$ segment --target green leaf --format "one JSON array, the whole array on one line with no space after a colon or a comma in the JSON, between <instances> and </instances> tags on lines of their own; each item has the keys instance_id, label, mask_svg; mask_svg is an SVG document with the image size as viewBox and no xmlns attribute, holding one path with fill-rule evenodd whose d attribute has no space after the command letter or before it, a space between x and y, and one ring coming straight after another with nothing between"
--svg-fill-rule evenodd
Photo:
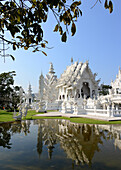
<instances>
[{"instance_id":1,"label":"green leaf","mask_svg":"<svg viewBox=\"0 0 121 170\"><path fill-rule=\"evenodd\" d=\"M32 51L32 52L36 52L36 49Z\"/></svg>"},{"instance_id":2,"label":"green leaf","mask_svg":"<svg viewBox=\"0 0 121 170\"><path fill-rule=\"evenodd\" d=\"M36 0L32 0L33 3L36 3Z\"/></svg>"},{"instance_id":3,"label":"green leaf","mask_svg":"<svg viewBox=\"0 0 121 170\"><path fill-rule=\"evenodd\" d=\"M42 52L46 57L47 55L43 50Z\"/></svg>"},{"instance_id":4,"label":"green leaf","mask_svg":"<svg viewBox=\"0 0 121 170\"><path fill-rule=\"evenodd\" d=\"M62 14L61 16L60 14L60 22L62 22L63 18Z\"/></svg>"},{"instance_id":5,"label":"green leaf","mask_svg":"<svg viewBox=\"0 0 121 170\"><path fill-rule=\"evenodd\" d=\"M28 47L24 46L24 49L27 50L28 50Z\"/></svg>"},{"instance_id":6,"label":"green leaf","mask_svg":"<svg viewBox=\"0 0 121 170\"><path fill-rule=\"evenodd\" d=\"M62 27L60 25L59 30L61 36L63 33Z\"/></svg>"},{"instance_id":7,"label":"green leaf","mask_svg":"<svg viewBox=\"0 0 121 170\"><path fill-rule=\"evenodd\" d=\"M45 48L45 43L41 43L41 47Z\"/></svg>"},{"instance_id":8,"label":"green leaf","mask_svg":"<svg viewBox=\"0 0 121 170\"><path fill-rule=\"evenodd\" d=\"M16 46L17 45L13 44L13 50L16 50Z\"/></svg>"},{"instance_id":9,"label":"green leaf","mask_svg":"<svg viewBox=\"0 0 121 170\"><path fill-rule=\"evenodd\" d=\"M104 6L106 10L108 7L108 5L107 0L105 0Z\"/></svg>"},{"instance_id":10,"label":"green leaf","mask_svg":"<svg viewBox=\"0 0 121 170\"><path fill-rule=\"evenodd\" d=\"M48 21L47 20L47 15L45 15L43 21L44 22Z\"/></svg>"},{"instance_id":11,"label":"green leaf","mask_svg":"<svg viewBox=\"0 0 121 170\"><path fill-rule=\"evenodd\" d=\"M58 23L55 27L56 28L52 31L57 32L58 30Z\"/></svg>"},{"instance_id":12,"label":"green leaf","mask_svg":"<svg viewBox=\"0 0 121 170\"><path fill-rule=\"evenodd\" d=\"M61 42L66 42L67 40L66 32L64 32L61 39L63 41Z\"/></svg>"},{"instance_id":13,"label":"green leaf","mask_svg":"<svg viewBox=\"0 0 121 170\"><path fill-rule=\"evenodd\" d=\"M70 7L72 8L73 6L74 8L80 5L81 3L81 1L76 1L72 3Z\"/></svg>"},{"instance_id":14,"label":"green leaf","mask_svg":"<svg viewBox=\"0 0 121 170\"><path fill-rule=\"evenodd\" d=\"M113 11L113 4L110 0L109 2L109 12L112 13Z\"/></svg>"},{"instance_id":15,"label":"green leaf","mask_svg":"<svg viewBox=\"0 0 121 170\"><path fill-rule=\"evenodd\" d=\"M15 37L21 39L23 38L20 36Z\"/></svg>"},{"instance_id":16,"label":"green leaf","mask_svg":"<svg viewBox=\"0 0 121 170\"><path fill-rule=\"evenodd\" d=\"M71 31L72 33L72 37L74 35L76 31L76 27L74 23L72 23Z\"/></svg>"},{"instance_id":17,"label":"green leaf","mask_svg":"<svg viewBox=\"0 0 121 170\"><path fill-rule=\"evenodd\" d=\"M20 22L20 15L17 15L17 21Z\"/></svg>"},{"instance_id":18,"label":"green leaf","mask_svg":"<svg viewBox=\"0 0 121 170\"><path fill-rule=\"evenodd\" d=\"M14 62L15 58L15 56L14 58L11 54L10 56Z\"/></svg>"},{"instance_id":19,"label":"green leaf","mask_svg":"<svg viewBox=\"0 0 121 170\"><path fill-rule=\"evenodd\" d=\"M48 41L44 40L47 44L48 44Z\"/></svg>"},{"instance_id":20,"label":"green leaf","mask_svg":"<svg viewBox=\"0 0 121 170\"><path fill-rule=\"evenodd\" d=\"M78 1L78 6L81 5L81 1Z\"/></svg>"},{"instance_id":21,"label":"green leaf","mask_svg":"<svg viewBox=\"0 0 121 170\"><path fill-rule=\"evenodd\" d=\"M34 52L39 51L38 48L39 47L35 48L36 49L31 52Z\"/></svg>"},{"instance_id":22,"label":"green leaf","mask_svg":"<svg viewBox=\"0 0 121 170\"><path fill-rule=\"evenodd\" d=\"M80 15L82 16L82 12L79 8Z\"/></svg>"}]
</instances>

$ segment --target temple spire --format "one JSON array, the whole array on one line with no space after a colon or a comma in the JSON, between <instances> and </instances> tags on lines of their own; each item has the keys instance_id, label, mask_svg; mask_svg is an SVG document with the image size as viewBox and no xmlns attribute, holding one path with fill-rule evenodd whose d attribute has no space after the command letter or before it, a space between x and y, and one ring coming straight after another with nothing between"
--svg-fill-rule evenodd
<instances>
[{"instance_id":1,"label":"temple spire","mask_svg":"<svg viewBox=\"0 0 121 170\"><path fill-rule=\"evenodd\" d=\"M119 65L119 74L121 74L121 70Z\"/></svg>"},{"instance_id":2,"label":"temple spire","mask_svg":"<svg viewBox=\"0 0 121 170\"><path fill-rule=\"evenodd\" d=\"M71 64L73 64L73 57L71 57Z\"/></svg>"},{"instance_id":3,"label":"temple spire","mask_svg":"<svg viewBox=\"0 0 121 170\"><path fill-rule=\"evenodd\" d=\"M32 92L31 84L29 83L28 93L31 94Z\"/></svg>"},{"instance_id":4,"label":"temple spire","mask_svg":"<svg viewBox=\"0 0 121 170\"><path fill-rule=\"evenodd\" d=\"M41 71L41 74L39 78L39 96L41 101L43 99L43 95L44 83L44 77Z\"/></svg>"},{"instance_id":5,"label":"temple spire","mask_svg":"<svg viewBox=\"0 0 121 170\"><path fill-rule=\"evenodd\" d=\"M54 70L52 62L50 62L50 65L49 74L54 74L55 73Z\"/></svg>"},{"instance_id":6,"label":"temple spire","mask_svg":"<svg viewBox=\"0 0 121 170\"><path fill-rule=\"evenodd\" d=\"M119 65L119 71L118 76L120 80L121 78L121 70Z\"/></svg>"}]
</instances>

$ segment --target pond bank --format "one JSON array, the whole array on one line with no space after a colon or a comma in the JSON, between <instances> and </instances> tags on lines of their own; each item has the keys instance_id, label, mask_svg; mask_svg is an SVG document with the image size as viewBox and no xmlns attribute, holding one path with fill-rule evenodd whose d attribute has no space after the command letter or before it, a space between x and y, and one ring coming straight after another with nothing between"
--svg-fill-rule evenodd
<instances>
[{"instance_id":1,"label":"pond bank","mask_svg":"<svg viewBox=\"0 0 121 170\"><path fill-rule=\"evenodd\" d=\"M76 115L68 113L54 112L50 112L46 113L33 115L35 116L44 117L42 116L47 117L60 117L75 118L85 118L98 120L109 121L121 121L121 117L105 117L101 116L89 115L84 114L78 115Z\"/></svg>"},{"instance_id":2,"label":"pond bank","mask_svg":"<svg viewBox=\"0 0 121 170\"><path fill-rule=\"evenodd\" d=\"M55 111L50 112L50 111L47 113L41 113L37 114L35 110L29 110L27 114L26 119L24 118L21 120L26 120L43 119L61 119L70 120L70 122L78 123L89 124L121 124L121 121L114 119L116 120L110 121L112 120L108 121L108 120L95 117L91 116L89 118L89 115L79 115L67 114L63 114L59 112ZM3 123L16 122L13 118L13 114L12 112L8 112L6 111L0 110L0 124Z\"/></svg>"}]
</instances>

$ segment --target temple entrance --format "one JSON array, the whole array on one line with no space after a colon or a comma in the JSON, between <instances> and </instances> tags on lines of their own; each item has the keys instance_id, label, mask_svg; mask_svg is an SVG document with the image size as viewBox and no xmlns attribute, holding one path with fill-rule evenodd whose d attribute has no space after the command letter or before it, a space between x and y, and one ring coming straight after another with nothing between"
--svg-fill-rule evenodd
<instances>
[{"instance_id":1,"label":"temple entrance","mask_svg":"<svg viewBox=\"0 0 121 170\"><path fill-rule=\"evenodd\" d=\"M31 104L31 98L29 98L29 104Z\"/></svg>"},{"instance_id":2,"label":"temple entrance","mask_svg":"<svg viewBox=\"0 0 121 170\"><path fill-rule=\"evenodd\" d=\"M83 85L81 91L82 98L84 98L84 94L86 97L86 99L90 97L90 92L89 83L87 82L83 82Z\"/></svg>"}]
</instances>

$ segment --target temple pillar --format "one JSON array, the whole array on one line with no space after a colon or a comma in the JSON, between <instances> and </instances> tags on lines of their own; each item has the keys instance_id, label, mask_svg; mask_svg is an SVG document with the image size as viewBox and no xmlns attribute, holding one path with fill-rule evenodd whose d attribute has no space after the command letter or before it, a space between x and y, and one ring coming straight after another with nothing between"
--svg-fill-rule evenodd
<instances>
[{"instance_id":1,"label":"temple pillar","mask_svg":"<svg viewBox=\"0 0 121 170\"><path fill-rule=\"evenodd\" d=\"M64 113L68 112L67 111L66 107L66 103L64 101L62 104L62 108L61 112Z\"/></svg>"},{"instance_id":2,"label":"temple pillar","mask_svg":"<svg viewBox=\"0 0 121 170\"><path fill-rule=\"evenodd\" d=\"M106 106L107 105L103 104L103 110L106 110Z\"/></svg>"},{"instance_id":3,"label":"temple pillar","mask_svg":"<svg viewBox=\"0 0 121 170\"><path fill-rule=\"evenodd\" d=\"M112 103L111 116L112 117L114 117L114 109L115 111L114 103Z\"/></svg>"},{"instance_id":4,"label":"temple pillar","mask_svg":"<svg viewBox=\"0 0 121 170\"><path fill-rule=\"evenodd\" d=\"M90 98L92 98L92 87L90 82L88 82L90 91Z\"/></svg>"},{"instance_id":5,"label":"temple pillar","mask_svg":"<svg viewBox=\"0 0 121 170\"><path fill-rule=\"evenodd\" d=\"M108 103L107 108L107 114L110 118L111 114L110 105Z\"/></svg>"}]
</instances>

